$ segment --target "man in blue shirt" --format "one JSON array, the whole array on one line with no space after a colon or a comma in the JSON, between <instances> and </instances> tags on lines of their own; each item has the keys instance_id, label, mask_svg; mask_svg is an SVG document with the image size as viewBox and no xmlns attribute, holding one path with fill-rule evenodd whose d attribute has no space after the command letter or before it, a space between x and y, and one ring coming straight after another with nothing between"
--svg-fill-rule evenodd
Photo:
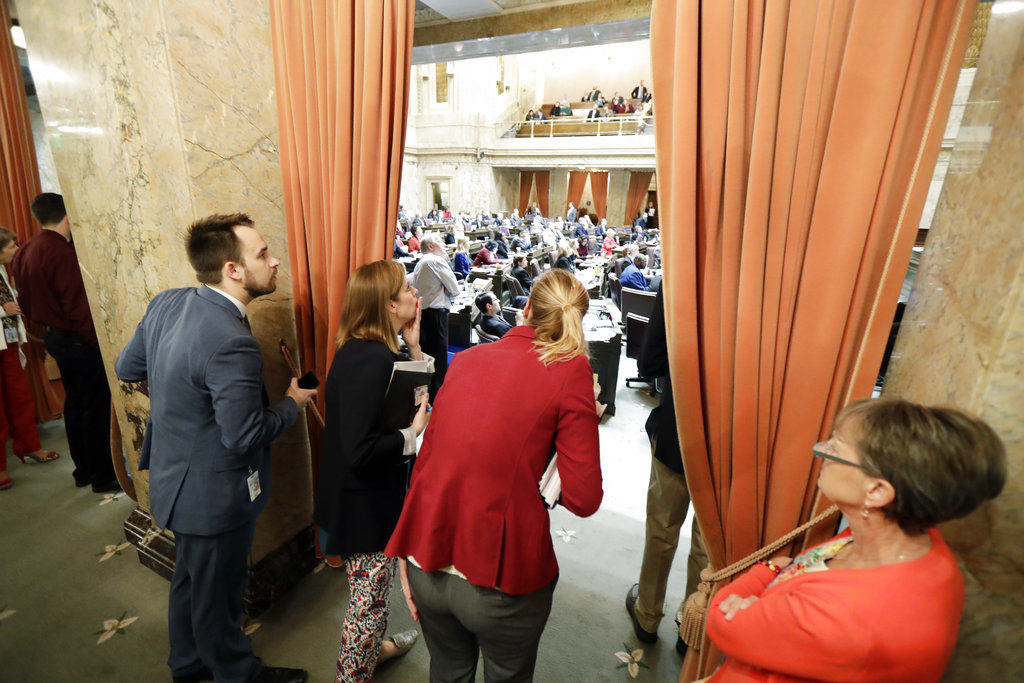
<instances>
[{"instance_id":1,"label":"man in blue shirt","mask_svg":"<svg viewBox=\"0 0 1024 683\"><path fill-rule=\"evenodd\" d=\"M641 254L636 254L633 259L633 262L626 267L622 272L620 278L621 286L644 291L648 290L647 282L641 270L646 267L647 260L645 255Z\"/></svg>"}]
</instances>

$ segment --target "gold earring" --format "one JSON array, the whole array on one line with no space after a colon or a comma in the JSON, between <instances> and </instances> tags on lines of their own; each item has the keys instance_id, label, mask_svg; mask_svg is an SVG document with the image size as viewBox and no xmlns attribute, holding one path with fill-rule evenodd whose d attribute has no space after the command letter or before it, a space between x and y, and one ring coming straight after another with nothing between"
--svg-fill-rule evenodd
<instances>
[{"instance_id":1,"label":"gold earring","mask_svg":"<svg viewBox=\"0 0 1024 683\"><path fill-rule=\"evenodd\" d=\"M862 518L866 520L869 516L869 510L866 504L862 509L861 514Z\"/></svg>"}]
</instances>

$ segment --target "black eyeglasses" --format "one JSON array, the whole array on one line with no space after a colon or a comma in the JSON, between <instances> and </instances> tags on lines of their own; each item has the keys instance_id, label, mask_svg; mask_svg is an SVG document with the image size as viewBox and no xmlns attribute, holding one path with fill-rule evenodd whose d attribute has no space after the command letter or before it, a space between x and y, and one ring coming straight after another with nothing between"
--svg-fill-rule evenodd
<instances>
[{"instance_id":1,"label":"black eyeglasses","mask_svg":"<svg viewBox=\"0 0 1024 683\"><path fill-rule=\"evenodd\" d=\"M834 449L831 444L830 440L817 443L812 447L813 457L818 457L854 467L863 468L861 464L850 461L840 457L834 454Z\"/></svg>"}]
</instances>

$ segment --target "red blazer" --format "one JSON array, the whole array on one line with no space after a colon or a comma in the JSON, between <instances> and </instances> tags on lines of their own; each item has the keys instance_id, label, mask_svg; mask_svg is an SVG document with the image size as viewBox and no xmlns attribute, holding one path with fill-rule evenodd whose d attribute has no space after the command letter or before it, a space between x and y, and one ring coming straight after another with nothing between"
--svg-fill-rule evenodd
<instances>
[{"instance_id":1,"label":"red blazer","mask_svg":"<svg viewBox=\"0 0 1024 683\"><path fill-rule=\"evenodd\" d=\"M964 596L963 581L955 558L937 530L931 529L932 550L915 561L862 570L842 569L806 573L765 590L775 574L759 564L717 593L708 611L707 634L728 659L709 680L716 682L780 682L806 681L911 682L940 681L955 645ZM727 622L718 605L729 595L759 596L758 600Z\"/></svg>"},{"instance_id":2,"label":"red blazer","mask_svg":"<svg viewBox=\"0 0 1024 683\"><path fill-rule=\"evenodd\" d=\"M471 583L516 595L534 592L551 582L558 572L547 512L537 485L552 453L557 449L564 507L585 518L597 511L603 495L592 371L586 356L544 366L533 348L534 330L528 326L513 327L499 342L477 346L455 355L436 399L401 516L385 552L394 558L412 556L425 572L454 565Z\"/></svg>"}]
</instances>

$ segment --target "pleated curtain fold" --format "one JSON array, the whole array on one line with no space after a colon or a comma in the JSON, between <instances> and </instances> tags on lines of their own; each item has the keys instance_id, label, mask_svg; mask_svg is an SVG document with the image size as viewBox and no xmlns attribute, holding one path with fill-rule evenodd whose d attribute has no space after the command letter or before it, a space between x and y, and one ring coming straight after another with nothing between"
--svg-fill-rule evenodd
<instances>
[{"instance_id":1,"label":"pleated curtain fold","mask_svg":"<svg viewBox=\"0 0 1024 683\"><path fill-rule=\"evenodd\" d=\"M550 171L534 171L534 178L537 190L539 207L542 215L546 217L550 217L549 209Z\"/></svg>"},{"instance_id":2,"label":"pleated curtain fold","mask_svg":"<svg viewBox=\"0 0 1024 683\"><path fill-rule=\"evenodd\" d=\"M629 182L627 193L625 214L623 223L630 225L644 206L650 184L654 173L650 171L643 171L639 172L631 172Z\"/></svg>"},{"instance_id":3,"label":"pleated curtain fold","mask_svg":"<svg viewBox=\"0 0 1024 683\"><path fill-rule=\"evenodd\" d=\"M403 0L345 3L326 0L270 0L270 10L278 104L281 161L299 354L304 369L312 369L324 380L335 352L334 342L349 273L362 264L390 257L397 215L408 100L415 1ZM319 470L319 426L310 426L314 481Z\"/></svg>"},{"instance_id":4,"label":"pleated curtain fold","mask_svg":"<svg viewBox=\"0 0 1024 683\"><path fill-rule=\"evenodd\" d=\"M2 25L0 32L0 225L15 233L20 244L39 231L30 209L32 199L40 193L40 184L23 78L9 29L11 22L6 2L0 10ZM22 348L27 360L25 371L33 396L37 421L46 422L57 418L63 409L63 388L59 382L48 380L45 368L46 352L42 341L43 327L26 320L26 326L31 338Z\"/></svg>"},{"instance_id":5,"label":"pleated curtain fold","mask_svg":"<svg viewBox=\"0 0 1024 683\"><path fill-rule=\"evenodd\" d=\"M609 171L591 171L589 175L595 211L599 219L606 218L609 180Z\"/></svg>"},{"instance_id":6,"label":"pleated curtain fold","mask_svg":"<svg viewBox=\"0 0 1024 683\"><path fill-rule=\"evenodd\" d=\"M588 175L587 171L570 171L568 175L567 192L565 211L568 211L568 203L572 203L576 208L580 210L580 216L584 213L580 206Z\"/></svg>"},{"instance_id":7,"label":"pleated curtain fold","mask_svg":"<svg viewBox=\"0 0 1024 683\"><path fill-rule=\"evenodd\" d=\"M520 171L520 183L518 209L520 216L524 216L533 186L534 175L534 171Z\"/></svg>"},{"instance_id":8,"label":"pleated curtain fold","mask_svg":"<svg viewBox=\"0 0 1024 683\"><path fill-rule=\"evenodd\" d=\"M654 80L660 210L681 228L663 234L664 282L673 391L687 480L713 568L720 569L784 534L827 505L815 495L817 471L809 447L829 434L834 415L851 400L871 395L925 200L975 10L976 0L884 2L880 0L808 2L653 0L651 45ZM708 676L721 657L706 639L689 650L680 681Z\"/></svg>"}]
</instances>

